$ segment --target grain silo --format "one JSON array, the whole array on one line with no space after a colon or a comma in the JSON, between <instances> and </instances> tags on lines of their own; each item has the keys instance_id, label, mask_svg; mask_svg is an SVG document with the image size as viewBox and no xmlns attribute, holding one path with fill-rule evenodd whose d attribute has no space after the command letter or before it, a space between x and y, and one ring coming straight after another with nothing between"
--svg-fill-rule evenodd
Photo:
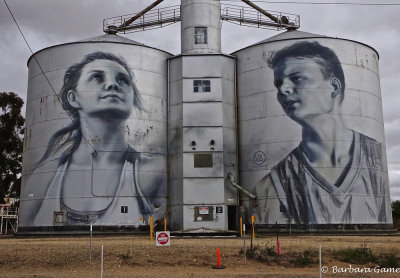
<instances>
[{"instance_id":1,"label":"grain silo","mask_svg":"<svg viewBox=\"0 0 400 278\"><path fill-rule=\"evenodd\" d=\"M355 41L328 37L292 30L280 34L235 52L238 60L237 73L238 83L241 181L247 185L247 189L257 195L257 201L243 200L249 214L255 214L260 227L276 224L287 225L293 224L302 229L323 229L346 225L362 228L388 228L392 222L391 214L380 84L377 52L369 46Z\"/></svg>"},{"instance_id":2,"label":"grain silo","mask_svg":"<svg viewBox=\"0 0 400 278\"><path fill-rule=\"evenodd\" d=\"M296 228L300 231L350 229L389 229L392 223L377 52L369 46L352 40L334 38L297 31L300 16L278 12L269 13L247 0L242 1L251 7L242 7L213 0L181 0L182 5L150 10L163 1L158 0L138 14L105 19L103 27L106 35L82 41L50 47L35 53L28 62L29 75L20 224L22 231L45 231L86 229L88 225L103 227L148 227L150 215L156 220L167 219L170 230L191 233L235 232L239 230L240 216L245 224L255 216L257 229L268 229L275 225ZM221 20L251 26L289 30L230 54L224 54L221 49ZM114 33L142 30L163 26L181 21L181 54L173 55L118 36Z\"/></svg>"},{"instance_id":3,"label":"grain silo","mask_svg":"<svg viewBox=\"0 0 400 278\"><path fill-rule=\"evenodd\" d=\"M148 224L149 216L154 216L155 220L165 217L167 202L167 82L166 60L171 54L113 34L107 34L86 40L49 47L34 54L28 61L29 74L22 184L20 225L21 229L46 231L79 229L90 224L97 226L130 226L137 227Z\"/></svg>"}]
</instances>

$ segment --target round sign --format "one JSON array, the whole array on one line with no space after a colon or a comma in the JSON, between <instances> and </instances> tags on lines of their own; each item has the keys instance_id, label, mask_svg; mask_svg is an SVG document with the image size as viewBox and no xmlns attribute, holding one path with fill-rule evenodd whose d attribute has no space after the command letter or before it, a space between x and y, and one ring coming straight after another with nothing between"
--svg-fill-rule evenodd
<instances>
[{"instance_id":1,"label":"round sign","mask_svg":"<svg viewBox=\"0 0 400 278\"><path fill-rule=\"evenodd\" d=\"M162 245L164 245L168 243L169 239L169 237L167 233L160 233L159 235L158 233L157 239L158 243Z\"/></svg>"},{"instance_id":2,"label":"round sign","mask_svg":"<svg viewBox=\"0 0 400 278\"><path fill-rule=\"evenodd\" d=\"M266 161L266 157L265 153L261 151L258 151L254 153L253 158L253 159L256 164L260 166Z\"/></svg>"}]
</instances>

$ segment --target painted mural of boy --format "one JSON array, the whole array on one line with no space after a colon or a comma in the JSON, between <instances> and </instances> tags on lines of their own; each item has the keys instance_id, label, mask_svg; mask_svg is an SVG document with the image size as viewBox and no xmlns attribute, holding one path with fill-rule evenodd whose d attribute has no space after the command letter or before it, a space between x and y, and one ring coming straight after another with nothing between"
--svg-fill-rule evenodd
<instances>
[{"instance_id":1,"label":"painted mural of boy","mask_svg":"<svg viewBox=\"0 0 400 278\"><path fill-rule=\"evenodd\" d=\"M341 116L341 106L345 96L345 78L341 64L334 51L315 42L303 41L291 45L276 52L267 60L268 64L274 71L274 85L278 89L277 98L287 116L302 127L302 139L299 145L275 166L271 170L256 186L258 202L258 219L260 223L286 223L290 220L299 224L362 223L387 223L389 213L385 198L388 194L386 181L382 163L382 144L347 127Z\"/></svg>"}]
</instances>

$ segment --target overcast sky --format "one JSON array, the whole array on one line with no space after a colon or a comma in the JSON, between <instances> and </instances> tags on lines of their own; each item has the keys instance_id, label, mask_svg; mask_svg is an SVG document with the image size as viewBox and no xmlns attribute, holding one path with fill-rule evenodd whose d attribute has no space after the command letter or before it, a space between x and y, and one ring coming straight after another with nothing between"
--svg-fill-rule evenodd
<instances>
[{"instance_id":1,"label":"overcast sky","mask_svg":"<svg viewBox=\"0 0 400 278\"><path fill-rule=\"evenodd\" d=\"M380 56L380 71L389 173L392 199L400 199L400 110L397 106L400 102L400 67L400 0L371 0L335 1L351 3L394 3L398 5L379 5L310 4L290 3L279 1L269 1L287 3L268 3L268 1L253 1L264 9L299 14L301 18L301 26L299 30L317 34L356 40L369 45L376 49ZM104 18L133 13L140 11L156 0L8 0L7 2L34 52L49 46L102 35L102 22ZM26 100L27 72L26 62L31 54L2 0L0 4L0 32L1 36L0 51L1 58L0 77L0 91L15 92ZM229 53L277 34L277 31L245 27L223 22L222 39L223 52ZM180 24L178 23L164 28L124 35L129 38L176 54L180 53ZM179 4L179 0L165 0L159 7L171 6ZM233 0L220 2L246 6L242 2ZM334 0L303 0L302 2L334 2Z\"/></svg>"}]
</instances>

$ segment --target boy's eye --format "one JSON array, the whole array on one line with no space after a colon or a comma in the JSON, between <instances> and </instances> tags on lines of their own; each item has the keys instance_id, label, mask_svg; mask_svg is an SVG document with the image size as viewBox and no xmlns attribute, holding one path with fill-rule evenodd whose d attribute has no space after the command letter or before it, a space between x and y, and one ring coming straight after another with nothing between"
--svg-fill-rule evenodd
<instances>
[{"instance_id":1,"label":"boy's eye","mask_svg":"<svg viewBox=\"0 0 400 278\"><path fill-rule=\"evenodd\" d=\"M275 79L274 82L275 87L278 88L283 84L283 81L280 79Z\"/></svg>"},{"instance_id":2,"label":"boy's eye","mask_svg":"<svg viewBox=\"0 0 400 278\"><path fill-rule=\"evenodd\" d=\"M297 83L301 82L304 78L301 76L291 76L290 79L293 83Z\"/></svg>"}]
</instances>

